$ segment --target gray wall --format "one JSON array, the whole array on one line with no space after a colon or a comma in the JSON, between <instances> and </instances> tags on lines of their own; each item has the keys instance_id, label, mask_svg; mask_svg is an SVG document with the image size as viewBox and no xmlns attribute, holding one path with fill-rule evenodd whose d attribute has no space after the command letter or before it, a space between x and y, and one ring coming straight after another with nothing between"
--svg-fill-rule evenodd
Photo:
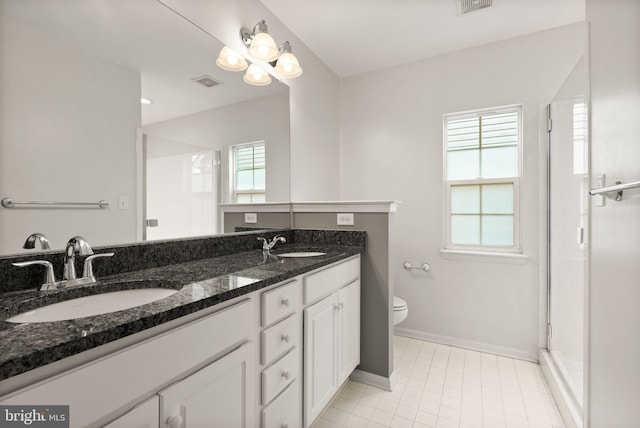
<instances>
[{"instance_id":1,"label":"gray wall","mask_svg":"<svg viewBox=\"0 0 640 428\"><path fill-rule=\"evenodd\" d=\"M390 270L391 265L397 263L392 254L391 247L394 215L387 213L354 213L354 226L336 226L336 213L293 213L293 228L300 229L311 228L315 229L360 230L367 232L367 248L362 256L361 299L361 352L359 369L388 379L393 371L393 309L392 300L394 287Z\"/></svg>"},{"instance_id":2,"label":"gray wall","mask_svg":"<svg viewBox=\"0 0 640 428\"><path fill-rule=\"evenodd\" d=\"M237 213L224 213L224 220L223 233L231 233L236 231L236 227L249 228L289 228L290 220L290 214L287 212L257 212L257 223L244 223L244 213Z\"/></svg>"}]
</instances>

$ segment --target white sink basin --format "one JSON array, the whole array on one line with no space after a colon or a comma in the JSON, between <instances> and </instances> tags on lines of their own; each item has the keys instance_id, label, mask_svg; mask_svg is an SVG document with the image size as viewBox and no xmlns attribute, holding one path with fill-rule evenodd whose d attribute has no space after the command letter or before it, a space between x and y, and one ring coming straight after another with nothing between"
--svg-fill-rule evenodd
<instances>
[{"instance_id":1,"label":"white sink basin","mask_svg":"<svg viewBox=\"0 0 640 428\"><path fill-rule=\"evenodd\" d=\"M305 257L311 257L322 256L326 254L325 252L313 252L310 251L306 252L291 252L287 253L277 254L278 257L292 258Z\"/></svg>"},{"instance_id":2,"label":"white sink basin","mask_svg":"<svg viewBox=\"0 0 640 428\"><path fill-rule=\"evenodd\" d=\"M110 292L106 293L87 296L52 304L22 313L6 320L12 323L38 323L67 320L103 314L131 308L156 301L170 296L178 292L178 290L162 288L141 288Z\"/></svg>"}]
</instances>

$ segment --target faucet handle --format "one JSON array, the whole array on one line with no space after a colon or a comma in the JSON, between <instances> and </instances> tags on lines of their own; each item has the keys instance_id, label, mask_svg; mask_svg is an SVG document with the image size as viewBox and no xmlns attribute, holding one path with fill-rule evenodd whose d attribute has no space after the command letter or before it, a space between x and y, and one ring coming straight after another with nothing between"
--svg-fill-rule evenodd
<instances>
[{"instance_id":1,"label":"faucet handle","mask_svg":"<svg viewBox=\"0 0 640 428\"><path fill-rule=\"evenodd\" d=\"M91 255L85 259L83 268L83 272L82 277L93 277L94 273L93 275L92 261L97 258L111 257L115 254L113 253L98 253L100 254L95 254Z\"/></svg>"},{"instance_id":2,"label":"faucet handle","mask_svg":"<svg viewBox=\"0 0 640 428\"><path fill-rule=\"evenodd\" d=\"M45 277L43 285L55 283L55 275L52 263L48 261L44 260L34 260L36 261L17 262L12 264L17 267L24 267L34 265L42 265L46 267L45 273Z\"/></svg>"}]
</instances>

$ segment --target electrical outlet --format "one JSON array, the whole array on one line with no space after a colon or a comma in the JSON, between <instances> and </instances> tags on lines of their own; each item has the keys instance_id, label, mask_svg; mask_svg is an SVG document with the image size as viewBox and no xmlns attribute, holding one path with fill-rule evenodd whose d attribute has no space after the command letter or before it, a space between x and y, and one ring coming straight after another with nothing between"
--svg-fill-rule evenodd
<instances>
[{"instance_id":1,"label":"electrical outlet","mask_svg":"<svg viewBox=\"0 0 640 428\"><path fill-rule=\"evenodd\" d=\"M352 213L338 213L337 216L337 225L353 226L354 224L354 214Z\"/></svg>"},{"instance_id":2,"label":"electrical outlet","mask_svg":"<svg viewBox=\"0 0 640 428\"><path fill-rule=\"evenodd\" d=\"M244 219L245 223L250 224L256 224L257 222L257 213L245 213L244 215Z\"/></svg>"}]
</instances>

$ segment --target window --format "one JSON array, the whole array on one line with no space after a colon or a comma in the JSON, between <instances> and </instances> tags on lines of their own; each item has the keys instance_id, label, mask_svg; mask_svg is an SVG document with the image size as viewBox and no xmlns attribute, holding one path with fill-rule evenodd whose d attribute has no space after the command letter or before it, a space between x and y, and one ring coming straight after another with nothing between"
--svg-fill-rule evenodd
<instances>
[{"instance_id":1,"label":"window","mask_svg":"<svg viewBox=\"0 0 640 428\"><path fill-rule=\"evenodd\" d=\"M445 172L445 249L498 252L520 252L519 196L521 135L521 106L444 115Z\"/></svg>"},{"instance_id":2,"label":"window","mask_svg":"<svg viewBox=\"0 0 640 428\"><path fill-rule=\"evenodd\" d=\"M266 175L265 146L264 142L254 143L232 146L232 171L233 187L232 198L235 203L258 203L266 201Z\"/></svg>"}]
</instances>

